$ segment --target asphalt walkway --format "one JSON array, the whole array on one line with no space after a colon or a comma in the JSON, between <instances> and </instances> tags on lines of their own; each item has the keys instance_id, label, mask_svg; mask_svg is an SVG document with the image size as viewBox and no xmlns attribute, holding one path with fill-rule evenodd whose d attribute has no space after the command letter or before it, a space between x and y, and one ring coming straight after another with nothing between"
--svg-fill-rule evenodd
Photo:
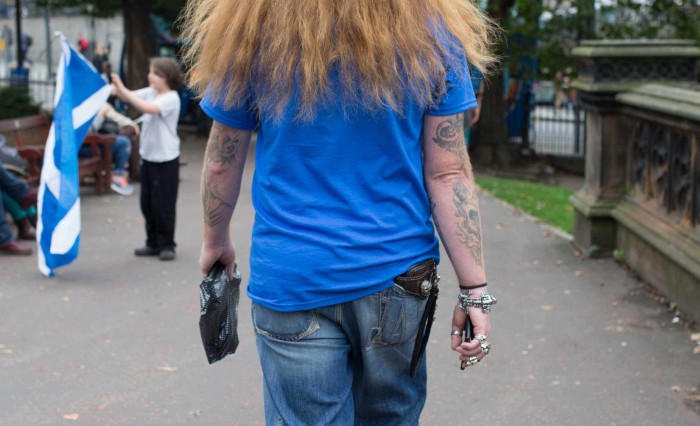
<instances>
[{"instance_id":1,"label":"asphalt walkway","mask_svg":"<svg viewBox=\"0 0 700 426\"><path fill-rule=\"evenodd\" d=\"M68 424L102 425L117 424L142 425L196 424L263 425L261 376L250 319L250 301L242 296L239 352L212 367L207 364L198 333L198 258L202 216L198 193L200 170L205 140L184 133L183 157L190 162L182 171L177 223L178 259L169 263L133 257L132 250L143 243L143 224L136 196L95 196L92 188L83 189L81 253L79 259L50 280L39 274L35 258L0 258L0 425ZM441 291L437 318L428 351L429 393L421 424L442 426L471 424L510 425L700 425L700 355L694 355L690 331L663 304L648 296L641 286L612 260L588 260L578 257L569 242L485 193L480 197L490 289L500 300L493 313L492 353L477 366L460 372L455 354L449 348L451 310L456 292L456 279L443 252ZM253 217L250 192L253 164L249 162L238 209L232 225L242 273L247 276L250 234Z\"/></svg>"}]
</instances>

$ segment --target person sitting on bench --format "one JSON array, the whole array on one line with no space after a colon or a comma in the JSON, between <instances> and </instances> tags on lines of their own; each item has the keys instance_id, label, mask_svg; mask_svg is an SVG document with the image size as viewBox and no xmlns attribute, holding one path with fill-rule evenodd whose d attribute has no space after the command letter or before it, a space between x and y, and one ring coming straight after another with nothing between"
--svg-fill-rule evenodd
<instances>
[{"instance_id":1,"label":"person sitting on bench","mask_svg":"<svg viewBox=\"0 0 700 426\"><path fill-rule=\"evenodd\" d=\"M129 126L133 127L134 131L138 136L139 127L135 122L120 114L109 104L105 104L98 113L91 126L91 131L99 133L116 135L115 142L111 145L111 149L114 163L114 168L112 175L111 189L116 192L122 195L131 195L134 191L133 186L129 184L126 168L128 161L132 151L132 142L130 138L124 135L118 134L120 128ZM79 157L88 157L92 155L89 146L83 145L78 153Z\"/></svg>"},{"instance_id":2,"label":"person sitting on bench","mask_svg":"<svg viewBox=\"0 0 700 426\"><path fill-rule=\"evenodd\" d=\"M1 162L0 164L0 190L8 195L16 201L22 209L26 209L32 205L36 204L37 196L37 188L30 189L26 183L5 170ZM15 238L6 218L2 197L0 197L0 255L28 255L32 254L32 248L18 242Z\"/></svg>"}]
</instances>

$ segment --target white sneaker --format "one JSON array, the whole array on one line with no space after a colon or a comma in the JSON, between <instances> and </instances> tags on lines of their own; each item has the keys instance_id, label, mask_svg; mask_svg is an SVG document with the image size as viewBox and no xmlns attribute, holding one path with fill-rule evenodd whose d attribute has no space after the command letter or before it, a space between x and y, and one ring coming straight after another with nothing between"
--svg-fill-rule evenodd
<instances>
[{"instance_id":1,"label":"white sneaker","mask_svg":"<svg viewBox=\"0 0 700 426\"><path fill-rule=\"evenodd\" d=\"M111 189L119 194L127 196L133 194L134 190L132 185L128 184L128 180L126 176L122 176L114 175L112 178Z\"/></svg>"}]
</instances>

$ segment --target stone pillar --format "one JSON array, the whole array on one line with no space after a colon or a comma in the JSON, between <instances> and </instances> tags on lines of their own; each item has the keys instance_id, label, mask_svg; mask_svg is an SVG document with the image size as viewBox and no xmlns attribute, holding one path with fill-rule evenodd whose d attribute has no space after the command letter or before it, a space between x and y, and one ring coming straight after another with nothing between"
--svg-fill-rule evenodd
<instances>
[{"instance_id":1,"label":"stone pillar","mask_svg":"<svg viewBox=\"0 0 700 426\"><path fill-rule=\"evenodd\" d=\"M584 186L569 199L574 207L574 242L586 255L597 256L609 254L615 246L616 222L611 213L626 192L628 137L621 118L620 106L614 98L617 94L651 82L693 82L696 76L696 63L700 55L700 49L691 40L603 40L598 41L585 41L571 53L579 61L578 78L571 84L578 90L579 98L586 113L586 150Z\"/></svg>"}]
</instances>

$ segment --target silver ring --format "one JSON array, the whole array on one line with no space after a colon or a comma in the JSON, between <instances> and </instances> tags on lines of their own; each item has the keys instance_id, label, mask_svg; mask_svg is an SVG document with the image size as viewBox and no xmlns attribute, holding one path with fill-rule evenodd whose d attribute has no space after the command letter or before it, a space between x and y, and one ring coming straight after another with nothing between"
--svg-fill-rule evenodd
<instances>
[{"instance_id":1,"label":"silver ring","mask_svg":"<svg viewBox=\"0 0 700 426\"><path fill-rule=\"evenodd\" d=\"M481 349L485 353L483 354L488 354L490 350L491 346L486 337L482 335L476 335L474 339L479 340Z\"/></svg>"},{"instance_id":2,"label":"silver ring","mask_svg":"<svg viewBox=\"0 0 700 426\"><path fill-rule=\"evenodd\" d=\"M468 366L472 366L479 362L478 358L475 356L470 356L466 362L467 367Z\"/></svg>"},{"instance_id":3,"label":"silver ring","mask_svg":"<svg viewBox=\"0 0 700 426\"><path fill-rule=\"evenodd\" d=\"M452 330L451 335L455 336L456 335L460 335L464 332L461 330Z\"/></svg>"}]
</instances>

